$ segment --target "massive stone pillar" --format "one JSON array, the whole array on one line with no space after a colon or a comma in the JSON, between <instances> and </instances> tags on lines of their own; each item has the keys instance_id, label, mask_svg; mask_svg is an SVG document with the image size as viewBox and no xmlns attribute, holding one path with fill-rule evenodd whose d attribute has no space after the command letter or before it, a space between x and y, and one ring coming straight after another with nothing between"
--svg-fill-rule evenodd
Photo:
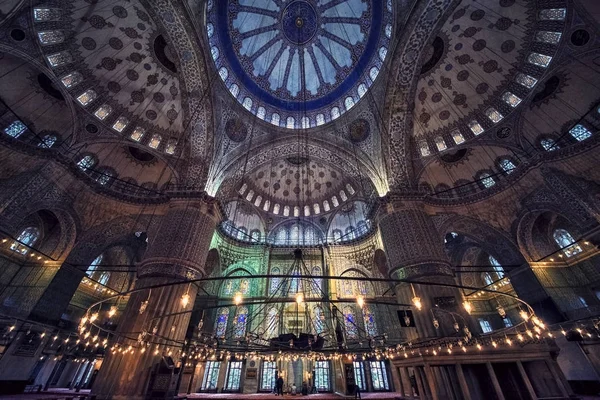
<instances>
[{"instance_id":1,"label":"massive stone pillar","mask_svg":"<svg viewBox=\"0 0 600 400\"><path fill-rule=\"evenodd\" d=\"M454 274L444 249L444 242L430 217L426 212L420 199L390 195L384 201L378 216L380 230L387 256L390 277L396 279L408 279L420 282L431 282L443 284L455 284ZM422 310L417 310L413 305L412 309L419 338L443 336L455 333L453 325L454 320L448 311L460 314L465 319L457 318L462 330L466 324L471 330L471 321L462 307L463 297L459 290L449 287L414 284L414 289L422 304ZM401 284L397 286L398 302L409 304L414 296L410 284ZM437 330L433 324L434 314L440 325ZM431 310L437 303L438 309L432 314Z\"/></svg>"},{"instance_id":2,"label":"massive stone pillar","mask_svg":"<svg viewBox=\"0 0 600 400\"><path fill-rule=\"evenodd\" d=\"M171 355L175 361L186 334L197 290L194 285L180 282L208 275L211 271L205 271L205 263L214 229L221 216L215 199L205 197L201 199L178 199L172 200L167 211L158 227L149 233L149 246L146 254L139 266L136 288L144 288L165 284L170 286L143 290L132 294L121 318L118 330L120 347L127 349L130 345L137 349L132 353L108 352L92 390L98 399L145 399L147 393L152 392L152 398L174 398L172 379L164 375L156 376L157 368L164 364L163 357ZM136 342L139 333L144 331L152 334L146 340L156 343L142 353ZM191 297L187 306L182 305L181 298L186 292ZM145 311L142 304L147 301Z\"/></svg>"}]
</instances>

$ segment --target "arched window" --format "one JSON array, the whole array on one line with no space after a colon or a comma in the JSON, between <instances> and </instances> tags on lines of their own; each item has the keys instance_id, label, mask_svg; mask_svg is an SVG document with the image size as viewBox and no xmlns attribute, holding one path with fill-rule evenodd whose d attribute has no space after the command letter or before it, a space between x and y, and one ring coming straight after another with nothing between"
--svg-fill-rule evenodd
<instances>
[{"instance_id":1,"label":"arched window","mask_svg":"<svg viewBox=\"0 0 600 400\"><path fill-rule=\"evenodd\" d=\"M484 272L483 274L482 272L482 278L486 286L489 285L491 285L493 283L493 279L492 279L490 274L488 272Z\"/></svg>"},{"instance_id":2,"label":"arched window","mask_svg":"<svg viewBox=\"0 0 600 400\"><path fill-rule=\"evenodd\" d=\"M103 259L103 255L101 254L93 260L88 267L86 271L87 276L92 277L92 276L97 269L97 268L101 263Z\"/></svg>"},{"instance_id":3,"label":"arched window","mask_svg":"<svg viewBox=\"0 0 600 400\"><path fill-rule=\"evenodd\" d=\"M356 317L353 308L349 306L345 306L343 310L344 320L344 324L346 332L346 337L350 339L356 339L358 336L358 331L356 321Z\"/></svg>"},{"instance_id":4,"label":"arched window","mask_svg":"<svg viewBox=\"0 0 600 400\"><path fill-rule=\"evenodd\" d=\"M351 240L355 238L355 228L352 226L350 226L346 228L345 235L345 240Z\"/></svg>"},{"instance_id":5,"label":"arched window","mask_svg":"<svg viewBox=\"0 0 600 400\"><path fill-rule=\"evenodd\" d=\"M447 146L443 138L444 137L438 136L435 139L435 143L438 150L439 151L443 151L447 149Z\"/></svg>"},{"instance_id":6,"label":"arched window","mask_svg":"<svg viewBox=\"0 0 600 400\"><path fill-rule=\"evenodd\" d=\"M279 315L276 307L271 307L267 314L267 324L265 332L266 340L278 336Z\"/></svg>"},{"instance_id":7,"label":"arched window","mask_svg":"<svg viewBox=\"0 0 600 400\"><path fill-rule=\"evenodd\" d=\"M301 291L301 287L298 276L300 276L299 275L298 271L295 271L291 273L292 278L290 279L289 288L289 294L293 296L297 293Z\"/></svg>"},{"instance_id":8,"label":"arched window","mask_svg":"<svg viewBox=\"0 0 600 400\"><path fill-rule=\"evenodd\" d=\"M508 158L504 158L499 161L499 166L504 173L509 174L513 172L516 167L514 163L509 159Z\"/></svg>"},{"instance_id":9,"label":"arched window","mask_svg":"<svg viewBox=\"0 0 600 400\"><path fill-rule=\"evenodd\" d=\"M149 142L148 146L154 149L156 149L158 148L160 144L162 139L160 135L158 134L154 134L151 138L150 142Z\"/></svg>"},{"instance_id":10,"label":"arched window","mask_svg":"<svg viewBox=\"0 0 600 400\"><path fill-rule=\"evenodd\" d=\"M229 309L224 307L219 309L218 309L215 328L216 332L215 333L217 337L221 338L225 337L226 332L227 328L229 313Z\"/></svg>"},{"instance_id":11,"label":"arched window","mask_svg":"<svg viewBox=\"0 0 600 400\"><path fill-rule=\"evenodd\" d=\"M248 319L248 307L240 307L237 312L234 323L235 323L234 332L234 338L241 338L245 336Z\"/></svg>"},{"instance_id":12,"label":"arched window","mask_svg":"<svg viewBox=\"0 0 600 400\"><path fill-rule=\"evenodd\" d=\"M20 135L24 133L27 128L26 127L21 121L17 120L11 123L8 127L4 129L4 132L8 135L14 138L18 138Z\"/></svg>"},{"instance_id":13,"label":"arched window","mask_svg":"<svg viewBox=\"0 0 600 400\"><path fill-rule=\"evenodd\" d=\"M348 280L342 280L341 283L341 292L342 296L346 297L350 297L354 295L353 285L352 281Z\"/></svg>"},{"instance_id":14,"label":"arched window","mask_svg":"<svg viewBox=\"0 0 600 400\"><path fill-rule=\"evenodd\" d=\"M103 171L98 171L98 176L96 177L96 181L101 184L101 185L106 186L112 181L114 174L113 172L106 170L101 170Z\"/></svg>"},{"instance_id":15,"label":"arched window","mask_svg":"<svg viewBox=\"0 0 600 400\"><path fill-rule=\"evenodd\" d=\"M339 242L341 240L342 236L342 231L338 229L334 229L336 230L333 230L333 237L334 241Z\"/></svg>"},{"instance_id":16,"label":"arched window","mask_svg":"<svg viewBox=\"0 0 600 400\"><path fill-rule=\"evenodd\" d=\"M311 284L312 288L311 288L314 293L318 296L322 295L321 294L322 288L322 279L320 278L313 278L313 283ZM320 276L322 275L320 267L316 266L312 268L311 273L312 276Z\"/></svg>"},{"instance_id":17,"label":"arched window","mask_svg":"<svg viewBox=\"0 0 600 400\"><path fill-rule=\"evenodd\" d=\"M77 165L81 170L86 171L94 166L96 162L93 156L89 155L86 155L78 161Z\"/></svg>"},{"instance_id":18,"label":"arched window","mask_svg":"<svg viewBox=\"0 0 600 400\"><path fill-rule=\"evenodd\" d=\"M50 148L55 144L57 140L57 136L49 134L48 134L43 137L38 145L38 147L45 148Z\"/></svg>"},{"instance_id":19,"label":"arched window","mask_svg":"<svg viewBox=\"0 0 600 400\"><path fill-rule=\"evenodd\" d=\"M325 212L329 212L330 210L330 205L328 201L329 200L324 200L323 203L323 207Z\"/></svg>"},{"instance_id":20,"label":"arched window","mask_svg":"<svg viewBox=\"0 0 600 400\"><path fill-rule=\"evenodd\" d=\"M101 286L102 285L106 286L110 278L110 272L105 271L100 274L98 278L98 282Z\"/></svg>"},{"instance_id":21,"label":"arched window","mask_svg":"<svg viewBox=\"0 0 600 400\"><path fill-rule=\"evenodd\" d=\"M490 188L496 184L496 183L493 177L488 173L482 173L481 175L480 173L479 179L484 188Z\"/></svg>"},{"instance_id":22,"label":"arched window","mask_svg":"<svg viewBox=\"0 0 600 400\"><path fill-rule=\"evenodd\" d=\"M240 293L245 295L249 293L250 291L250 281L247 279L242 279L239 283L239 291Z\"/></svg>"},{"instance_id":23,"label":"arched window","mask_svg":"<svg viewBox=\"0 0 600 400\"><path fill-rule=\"evenodd\" d=\"M314 326L316 334L319 334L323 332L325 328L325 317L322 306L315 306L314 309Z\"/></svg>"},{"instance_id":24,"label":"arched window","mask_svg":"<svg viewBox=\"0 0 600 400\"><path fill-rule=\"evenodd\" d=\"M544 150L548 151L548 152L556 150L560 148L560 147L553 139L549 138L544 138L540 140L540 144Z\"/></svg>"},{"instance_id":25,"label":"arched window","mask_svg":"<svg viewBox=\"0 0 600 400\"><path fill-rule=\"evenodd\" d=\"M39 230L34 227L27 227L20 233L16 240L11 244L10 249L21 254L28 254L29 248L33 246L39 238L40 234Z\"/></svg>"},{"instance_id":26,"label":"arched window","mask_svg":"<svg viewBox=\"0 0 600 400\"><path fill-rule=\"evenodd\" d=\"M490 255L488 259L490 264L495 272L499 279L502 279L505 275L504 269L503 268L499 262L494 257Z\"/></svg>"},{"instance_id":27,"label":"arched window","mask_svg":"<svg viewBox=\"0 0 600 400\"><path fill-rule=\"evenodd\" d=\"M587 139L591 137L593 135L592 134L586 127L581 124L576 124L573 128L569 130L570 135L578 141L582 141Z\"/></svg>"},{"instance_id":28,"label":"arched window","mask_svg":"<svg viewBox=\"0 0 600 400\"><path fill-rule=\"evenodd\" d=\"M252 240L252 241L257 243L260 242L261 236L261 234L259 230L252 230L250 235Z\"/></svg>"},{"instance_id":29,"label":"arched window","mask_svg":"<svg viewBox=\"0 0 600 400\"><path fill-rule=\"evenodd\" d=\"M319 214L320 212L320 205L318 203L314 203L313 205L313 209L315 214Z\"/></svg>"},{"instance_id":30,"label":"arched window","mask_svg":"<svg viewBox=\"0 0 600 400\"><path fill-rule=\"evenodd\" d=\"M553 237L558 246L562 249L563 252L566 257L570 257L577 254L582 252L582 248L575 242L575 240L569 232L563 229L556 229L553 234Z\"/></svg>"},{"instance_id":31,"label":"arched window","mask_svg":"<svg viewBox=\"0 0 600 400\"><path fill-rule=\"evenodd\" d=\"M276 292L280 291L281 280L282 279L278 277L274 277L269 279L270 283L270 292L271 294L275 294ZM274 267L271 271L272 276L273 275L281 275L281 271L279 267Z\"/></svg>"},{"instance_id":32,"label":"arched window","mask_svg":"<svg viewBox=\"0 0 600 400\"><path fill-rule=\"evenodd\" d=\"M365 330L368 336L373 337L378 335L377 327L374 314L371 310L370 307L364 306L363 309L363 316L365 328Z\"/></svg>"}]
</instances>

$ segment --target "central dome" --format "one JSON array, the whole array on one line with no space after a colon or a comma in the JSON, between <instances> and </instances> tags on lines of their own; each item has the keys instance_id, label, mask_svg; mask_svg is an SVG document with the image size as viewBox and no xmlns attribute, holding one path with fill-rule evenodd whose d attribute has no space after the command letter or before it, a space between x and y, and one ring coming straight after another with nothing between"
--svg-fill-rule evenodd
<instances>
[{"instance_id":1,"label":"central dome","mask_svg":"<svg viewBox=\"0 0 600 400\"><path fill-rule=\"evenodd\" d=\"M359 101L375 80L385 59L392 30L391 1L364 0L224 0L208 2L207 32L211 46L211 53L219 74L231 93L246 109L262 119L275 125L292 129L304 129L322 125L337 118Z\"/></svg>"}]
</instances>

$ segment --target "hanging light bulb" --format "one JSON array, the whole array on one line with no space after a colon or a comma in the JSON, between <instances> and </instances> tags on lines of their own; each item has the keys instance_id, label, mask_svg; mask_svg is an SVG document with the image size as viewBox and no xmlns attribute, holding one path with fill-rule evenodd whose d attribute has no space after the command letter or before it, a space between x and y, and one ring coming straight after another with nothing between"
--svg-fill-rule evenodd
<instances>
[{"instance_id":1,"label":"hanging light bulb","mask_svg":"<svg viewBox=\"0 0 600 400\"><path fill-rule=\"evenodd\" d=\"M432 322L434 327L436 330L439 329L440 325L438 320L434 318Z\"/></svg>"},{"instance_id":2,"label":"hanging light bulb","mask_svg":"<svg viewBox=\"0 0 600 400\"><path fill-rule=\"evenodd\" d=\"M365 303L364 297L361 295L360 294L357 298L357 303L360 308L364 308L363 307Z\"/></svg>"},{"instance_id":3,"label":"hanging light bulb","mask_svg":"<svg viewBox=\"0 0 600 400\"><path fill-rule=\"evenodd\" d=\"M115 315L117 311L117 307L115 306L111 306L111 307L108 313L109 318L111 318Z\"/></svg>"},{"instance_id":4,"label":"hanging light bulb","mask_svg":"<svg viewBox=\"0 0 600 400\"><path fill-rule=\"evenodd\" d=\"M186 292L181 298L181 303L184 308L186 308L190 301L190 295Z\"/></svg>"},{"instance_id":5,"label":"hanging light bulb","mask_svg":"<svg viewBox=\"0 0 600 400\"><path fill-rule=\"evenodd\" d=\"M93 313L95 314L92 314L90 318L90 322L94 323L93 322L98 318L98 313Z\"/></svg>"},{"instance_id":6,"label":"hanging light bulb","mask_svg":"<svg viewBox=\"0 0 600 400\"><path fill-rule=\"evenodd\" d=\"M529 315L526 311L522 310L519 313L522 319L526 321L529 319Z\"/></svg>"},{"instance_id":7,"label":"hanging light bulb","mask_svg":"<svg viewBox=\"0 0 600 400\"><path fill-rule=\"evenodd\" d=\"M297 293L295 297L295 299L298 305L300 305L304 300L303 294L301 293Z\"/></svg>"},{"instance_id":8,"label":"hanging light bulb","mask_svg":"<svg viewBox=\"0 0 600 400\"><path fill-rule=\"evenodd\" d=\"M477 343L476 346L478 350L482 350L482 348L481 344Z\"/></svg>"},{"instance_id":9,"label":"hanging light bulb","mask_svg":"<svg viewBox=\"0 0 600 400\"><path fill-rule=\"evenodd\" d=\"M510 346L512 346L512 340L510 338L506 337L505 342L506 340L506 343Z\"/></svg>"},{"instance_id":10,"label":"hanging light bulb","mask_svg":"<svg viewBox=\"0 0 600 400\"><path fill-rule=\"evenodd\" d=\"M420 310L422 309L422 305L420 297L416 296L412 298L412 301L415 306L418 310Z\"/></svg>"},{"instance_id":11,"label":"hanging light bulb","mask_svg":"<svg viewBox=\"0 0 600 400\"><path fill-rule=\"evenodd\" d=\"M463 304L463 306L465 310L468 314L471 314L472 310L472 306L470 302L468 301L464 301Z\"/></svg>"},{"instance_id":12,"label":"hanging light bulb","mask_svg":"<svg viewBox=\"0 0 600 400\"><path fill-rule=\"evenodd\" d=\"M145 311L148 306L149 302L150 301L146 300L142 302L141 302L139 310L139 314L142 315Z\"/></svg>"},{"instance_id":13,"label":"hanging light bulb","mask_svg":"<svg viewBox=\"0 0 600 400\"><path fill-rule=\"evenodd\" d=\"M236 306L238 306L242 303L243 299L242 294L238 292L238 293L235 294L234 298L234 302Z\"/></svg>"},{"instance_id":14,"label":"hanging light bulb","mask_svg":"<svg viewBox=\"0 0 600 400\"><path fill-rule=\"evenodd\" d=\"M460 329L460 327L458 323L458 322L455 321L453 325L454 328L457 333Z\"/></svg>"},{"instance_id":15,"label":"hanging light bulb","mask_svg":"<svg viewBox=\"0 0 600 400\"><path fill-rule=\"evenodd\" d=\"M520 333L517 335L517 339L521 342L525 339L524 338L522 334Z\"/></svg>"}]
</instances>

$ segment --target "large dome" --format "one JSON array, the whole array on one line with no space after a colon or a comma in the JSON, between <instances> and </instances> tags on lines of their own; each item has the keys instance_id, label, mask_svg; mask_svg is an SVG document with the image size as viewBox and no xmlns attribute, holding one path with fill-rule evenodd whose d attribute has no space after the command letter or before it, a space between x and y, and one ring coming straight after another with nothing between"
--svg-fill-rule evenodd
<instances>
[{"instance_id":1,"label":"large dome","mask_svg":"<svg viewBox=\"0 0 600 400\"><path fill-rule=\"evenodd\" d=\"M219 74L232 95L248 110L260 118L275 125L292 129L303 129L322 125L335 119L348 110L365 94L376 78L385 59L392 30L391 1L359 0L225 0L208 2L207 32L211 47L211 53Z\"/></svg>"}]
</instances>

